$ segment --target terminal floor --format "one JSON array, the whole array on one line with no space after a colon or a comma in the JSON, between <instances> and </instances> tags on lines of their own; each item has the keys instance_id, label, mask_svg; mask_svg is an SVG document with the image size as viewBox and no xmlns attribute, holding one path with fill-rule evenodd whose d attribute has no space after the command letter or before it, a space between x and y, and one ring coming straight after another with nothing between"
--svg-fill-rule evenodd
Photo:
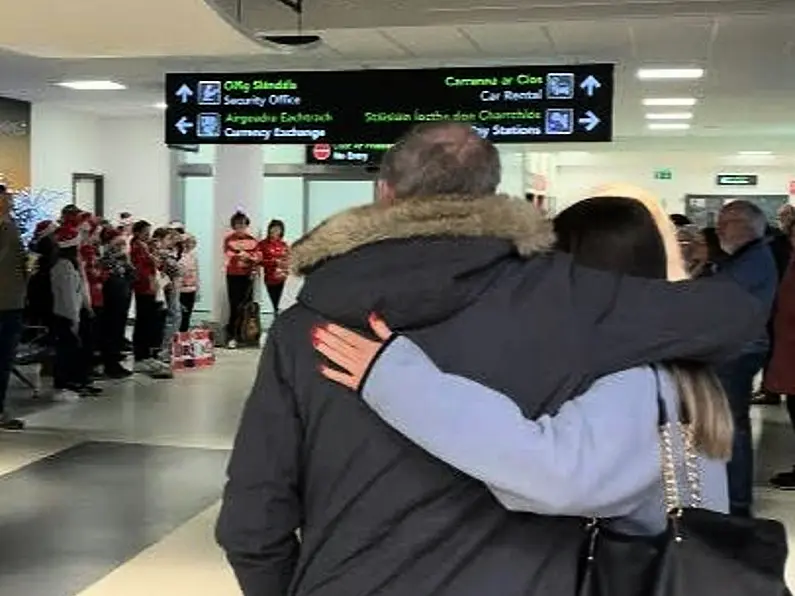
<instances>
[{"instance_id":1,"label":"terminal floor","mask_svg":"<svg viewBox=\"0 0 795 596\"><path fill-rule=\"evenodd\" d=\"M13 388L12 403L26 412L29 429L23 433L0 433L0 595L9 596L239 596L234 579L213 539L212 530L218 511L224 466L242 406L253 379L257 356L256 352L222 352L215 368L180 374L176 380L168 382L138 378L106 386L106 395L72 404L53 404L45 397L33 402L24 388ZM759 457L759 513L783 520L795 536L795 493L780 493L763 488L763 481L774 472L788 468L795 461L795 440L782 409L768 407L755 410ZM795 576L795 559L790 567L791 586Z\"/></svg>"}]
</instances>

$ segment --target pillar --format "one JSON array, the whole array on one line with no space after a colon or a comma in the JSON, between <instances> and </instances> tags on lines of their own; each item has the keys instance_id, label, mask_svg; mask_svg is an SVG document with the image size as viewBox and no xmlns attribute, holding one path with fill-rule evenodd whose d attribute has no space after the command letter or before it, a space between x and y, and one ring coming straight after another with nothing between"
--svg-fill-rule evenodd
<instances>
[{"instance_id":1,"label":"pillar","mask_svg":"<svg viewBox=\"0 0 795 596\"><path fill-rule=\"evenodd\" d=\"M263 165L262 148L258 145L219 145L216 149L214 165L213 240L215 247L212 286L214 293L212 320L224 323L228 316L228 304L226 295L225 262L222 246L224 238L230 231L229 223L232 215L239 210L245 212L251 220L251 233L257 237L261 236L263 181ZM203 282L203 287L208 288L209 284Z\"/></svg>"}]
</instances>

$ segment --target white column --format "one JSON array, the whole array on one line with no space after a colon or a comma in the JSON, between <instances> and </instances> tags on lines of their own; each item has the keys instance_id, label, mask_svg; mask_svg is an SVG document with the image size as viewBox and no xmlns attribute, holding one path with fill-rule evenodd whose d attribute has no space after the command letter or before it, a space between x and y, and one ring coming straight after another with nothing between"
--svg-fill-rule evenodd
<instances>
[{"instance_id":1,"label":"white column","mask_svg":"<svg viewBox=\"0 0 795 596\"><path fill-rule=\"evenodd\" d=\"M251 233L257 237L261 236L263 181L263 167L262 148L258 145L221 145L216 148L214 167L214 194L213 221L214 260L212 286L214 293L212 320L225 323L228 311L226 291L224 254L222 248L224 238L230 231L229 223L232 215L239 210L245 212L251 220Z\"/></svg>"}]
</instances>

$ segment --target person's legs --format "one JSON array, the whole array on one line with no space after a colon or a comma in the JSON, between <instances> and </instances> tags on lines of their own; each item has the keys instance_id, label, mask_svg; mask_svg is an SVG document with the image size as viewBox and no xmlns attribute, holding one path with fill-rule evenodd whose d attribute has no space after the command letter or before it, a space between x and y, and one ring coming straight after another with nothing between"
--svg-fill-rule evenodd
<instances>
[{"instance_id":1,"label":"person's legs","mask_svg":"<svg viewBox=\"0 0 795 596\"><path fill-rule=\"evenodd\" d=\"M274 314L278 314L279 312L280 303L283 292L285 286L284 282L277 284L270 284L266 285L267 291L269 295L271 303L273 308Z\"/></svg>"},{"instance_id":2,"label":"person's legs","mask_svg":"<svg viewBox=\"0 0 795 596\"><path fill-rule=\"evenodd\" d=\"M56 340L54 370L54 385L56 389L77 391L86 381L84 366L79 338L73 322L63 317L56 316L54 323Z\"/></svg>"},{"instance_id":3,"label":"person's legs","mask_svg":"<svg viewBox=\"0 0 795 596\"><path fill-rule=\"evenodd\" d=\"M753 503L754 460L750 412L754 378L764 364L765 354L752 353L743 355L720 368L718 374L726 392L734 420L735 432L732 458L727 467L731 510L734 515L750 516Z\"/></svg>"},{"instance_id":4,"label":"person's legs","mask_svg":"<svg viewBox=\"0 0 795 596\"><path fill-rule=\"evenodd\" d=\"M171 353L174 336L179 330L181 324L182 312L182 307L177 294L173 292L166 292L166 304L164 324L164 331L161 343L159 356L162 362L171 364Z\"/></svg>"},{"instance_id":5,"label":"person's legs","mask_svg":"<svg viewBox=\"0 0 795 596\"><path fill-rule=\"evenodd\" d=\"M182 309L182 316L180 330L183 334L190 330L191 320L196 300L196 292L184 292L180 294L180 302Z\"/></svg>"},{"instance_id":6,"label":"person's legs","mask_svg":"<svg viewBox=\"0 0 795 596\"><path fill-rule=\"evenodd\" d=\"M157 329L157 314L155 298L153 295L142 295L138 294L135 299L136 305L136 317L133 338L135 362L144 362L152 359L153 335Z\"/></svg>"},{"instance_id":7,"label":"person's legs","mask_svg":"<svg viewBox=\"0 0 795 596\"><path fill-rule=\"evenodd\" d=\"M245 300L248 289L252 281L250 277L246 276L235 276L227 275L227 288L229 304L229 318L226 329L228 342L239 340L237 327L240 312L240 308Z\"/></svg>"},{"instance_id":8,"label":"person's legs","mask_svg":"<svg viewBox=\"0 0 795 596\"><path fill-rule=\"evenodd\" d=\"M125 308L128 303L126 293L122 291L121 285L115 280L109 280L105 285L103 296L104 300L104 308L99 323L101 330L102 359L106 376L114 378L121 378L129 376L130 372L121 366L127 315Z\"/></svg>"},{"instance_id":9,"label":"person's legs","mask_svg":"<svg viewBox=\"0 0 795 596\"><path fill-rule=\"evenodd\" d=\"M795 464L790 470L777 474L770 480L771 485L776 488L789 491L795 490ZM791 394L786 396L786 403L788 412L793 429L795 430L795 395Z\"/></svg>"},{"instance_id":10,"label":"person's legs","mask_svg":"<svg viewBox=\"0 0 795 596\"><path fill-rule=\"evenodd\" d=\"M0 428L7 430L21 430L25 426L21 421L9 417L6 408L6 400L10 377L16 351L23 328L23 311L0 311Z\"/></svg>"}]
</instances>

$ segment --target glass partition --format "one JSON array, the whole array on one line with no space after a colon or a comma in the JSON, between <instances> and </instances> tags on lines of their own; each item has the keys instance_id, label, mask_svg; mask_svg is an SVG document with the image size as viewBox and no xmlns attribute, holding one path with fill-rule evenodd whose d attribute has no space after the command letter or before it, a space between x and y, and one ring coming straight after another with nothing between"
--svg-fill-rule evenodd
<instances>
[{"instance_id":1,"label":"glass partition","mask_svg":"<svg viewBox=\"0 0 795 596\"><path fill-rule=\"evenodd\" d=\"M339 212L350 208L373 202L375 195L375 182L371 180L317 180L307 179L307 226L310 230L329 217Z\"/></svg>"}]
</instances>

